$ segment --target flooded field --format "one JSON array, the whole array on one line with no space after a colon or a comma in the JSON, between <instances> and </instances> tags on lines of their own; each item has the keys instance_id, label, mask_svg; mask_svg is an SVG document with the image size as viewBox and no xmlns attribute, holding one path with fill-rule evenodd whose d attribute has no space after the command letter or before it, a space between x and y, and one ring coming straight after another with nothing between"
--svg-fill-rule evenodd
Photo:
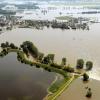
<instances>
[{"instance_id":1,"label":"flooded field","mask_svg":"<svg viewBox=\"0 0 100 100\"><path fill-rule=\"evenodd\" d=\"M68 89L64 91L58 99L59 100L100 100L100 93L99 95L100 91L100 82L92 79L87 83L82 83L84 82L80 79L75 80L71 85L70 85ZM92 94L92 98L89 99L85 97L85 96L87 92L87 88L86 90L87 85L90 89L91 87Z\"/></svg>"},{"instance_id":2,"label":"flooded field","mask_svg":"<svg viewBox=\"0 0 100 100\"><path fill-rule=\"evenodd\" d=\"M27 40L31 41L38 47L40 51L46 53L44 54L53 53L57 56L55 56L55 61L59 63L61 62L61 58L64 57L66 57L68 59L68 63L72 65L73 66L75 66L76 62L76 61L78 58L82 58L86 61L89 60L93 61L94 65L93 70L91 73L91 76L92 78L100 80L100 67L99 69L100 63L100 43L99 45L100 39L100 30L99 26L100 24L94 24L90 26L90 30L89 31L75 30L77 31L72 30L68 30L52 29L51 28L49 29L40 30L32 29L14 29L14 30L3 33L0 36L0 41L1 43L6 41L15 43L16 45L20 45L22 42Z\"/></svg>"}]
</instances>

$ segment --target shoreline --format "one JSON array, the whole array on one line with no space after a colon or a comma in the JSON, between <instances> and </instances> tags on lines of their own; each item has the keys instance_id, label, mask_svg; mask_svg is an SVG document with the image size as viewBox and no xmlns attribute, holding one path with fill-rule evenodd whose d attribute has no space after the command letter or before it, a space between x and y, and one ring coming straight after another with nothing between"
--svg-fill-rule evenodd
<instances>
[{"instance_id":1,"label":"shoreline","mask_svg":"<svg viewBox=\"0 0 100 100\"><path fill-rule=\"evenodd\" d=\"M52 82L50 86L52 85L58 80L58 76L56 75L54 80ZM48 94L46 95L50 94L54 94L48 89L51 87L48 87L47 90Z\"/></svg>"}]
</instances>

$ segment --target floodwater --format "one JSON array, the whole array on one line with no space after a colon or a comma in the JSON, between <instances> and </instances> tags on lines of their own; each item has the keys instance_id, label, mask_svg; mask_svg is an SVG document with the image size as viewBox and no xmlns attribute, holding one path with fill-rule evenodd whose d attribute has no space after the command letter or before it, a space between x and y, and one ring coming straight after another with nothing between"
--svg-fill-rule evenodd
<instances>
[{"instance_id":1,"label":"floodwater","mask_svg":"<svg viewBox=\"0 0 100 100\"><path fill-rule=\"evenodd\" d=\"M31 41L38 47L39 51L40 51L46 54L50 53L54 53L55 55L55 61L59 63L61 63L61 59L62 57L66 57L68 61L67 62L73 66L75 66L77 59L82 58L86 61L89 60L93 61L94 65L93 70L90 74L91 78L97 79L100 80L100 45L100 27L99 29L100 24L98 23L99 24L94 24L90 25L90 30L70 30L52 29L53 28L48 29L46 28L42 30L31 29L25 28L27 29L14 29L14 30L3 33L0 36L0 41L1 43L6 41L15 43L16 45L20 45L22 42L27 40Z\"/></svg>"},{"instance_id":2,"label":"floodwater","mask_svg":"<svg viewBox=\"0 0 100 100\"><path fill-rule=\"evenodd\" d=\"M84 82L80 79L78 79L74 81L69 87L69 88L64 91L61 95L62 96L59 96L57 100L100 100L100 81L95 80L91 79L88 83L82 83ZM86 95L87 91L86 87L91 88L92 96L91 98L86 98Z\"/></svg>"},{"instance_id":3,"label":"floodwater","mask_svg":"<svg viewBox=\"0 0 100 100\"><path fill-rule=\"evenodd\" d=\"M51 73L40 68L39 69L33 66L34 67L28 66L30 65L21 64L21 63L17 61L17 55L15 53L11 53L9 54L5 57L4 58L0 58L0 100L42 100L47 94L47 89L55 78L55 73L51 72Z\"/></svg>"}]
</instances>

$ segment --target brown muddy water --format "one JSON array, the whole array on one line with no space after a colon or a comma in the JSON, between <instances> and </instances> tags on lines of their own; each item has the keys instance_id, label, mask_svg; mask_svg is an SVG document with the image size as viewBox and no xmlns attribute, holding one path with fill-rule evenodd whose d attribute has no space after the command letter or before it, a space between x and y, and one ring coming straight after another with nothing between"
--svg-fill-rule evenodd
<instances>
[{"instance_id":1,"label":"brown muddy water","mask_svg":"<svg viewBox=\"0 0 100 100\"><path fill-rule=\"evenodd\" d=\"M100 46L100 24L98 23L99 24L94 24L90 25L90 30L88 31L84 30L69 30L51 29L52 28L48 29L41 30L31 29L15 29L11 31L6 32L0 35L0 43L3 42L7 41L15 43L16 45L20 45L22 42L27 40L31 41L38 47L40 51L46 53L44 54L53 53L57 56L55 56L55 61L60 63L62 57L66 57L68 61L68 63L72 65L73 66L75 66L76 62L76 61L78 58L82 58L86 61L89 60L93 61L94 65L93 70L90 74L91 78L97 79L100 80Z\"/></svg>"},{"instance_id":2,"label":"brown muddy water","mask_svg":"<svg viewBox=\"0 0 100 100\"><path fill-rule=\"evenodd\" d=\"M58 98L57 100L100 100L100 81L95 80L91 79L88 83L82 83L84 82L80 79L75 80L71 85L70 85L68 89L63 92ZM92 96L91 98L87 98L85 97L87 92L86 86L87 87L91 88Z\"/></svg>"},{"instance_id":3,"label":"brown muddy water","mask_svg":"<svg viewBox=\"0 0 100 100\"><path fill-rule=\"evenodd\" d=\"M90 73L90 77L94 79L100 80L100 26L99 22L98 24L92 24L89 31L83 30L85 31L79 30L69 30L51 29L52 28L48 29L41 30L31 29L14 29L14 30L3 33L0 36L0 43L5 42L5 41L12 42L17 45L19 45L24 41L28 40L31 41L38 47L39 51L40 51L46 54L50 53L54 53L56 55L55 58L55 62L56 62L60 63L62 57L66 57L68 59L68 63L72 65L73 66L75 66L76 62L78 58L82 58L86 61L89 60L93 61L94 65L93 69ZM20 78L19 88L20 87L22 86L27 87L26 86L22 85L25 83L23 81L21 82L20 83L21 79ZM2 61L0 63L0 69L2 69L1 64L2 63L2 66L5 66L6 62L3 62L3 64ZM50 73L50 77L47 75L46 81L48 81L48 77L50 78L52 77L51 81L54 77L54 76L51 75L51 73ZM36 96L39 97L38 94L39 92L39 96L41 91L37 92L36 91ZM11 60L10 62L12 63L7 63L7 65L11 64L10 67L11 67L13 62ZM7 74L7 76L11 77L11 76L13 77L12 73L10 74ZM31 87L28 91L32 91L35 89ZM8 58L12 59L14 57L10 56L12 57L3 58L9 60ZM18 70L19 72L17 73L20 77L20 74L18 74L20 71L20 68L18 67L17 71ZM37 73L35 76L35 77L39 79L40 79L40 75L39 78ZM41 80L45 78L42 78L45 76L46 78L46 75L41 76ZM24 69L26 65L19 65L19 66L23 66ZM35 86L36 89L35 90L38 90L38 86ZM1 82L2 84L6 84L7 83L5 82ZM1 74L4 76L5 76L5 72ZM15 73L16 71L16 67L14 67ZM27 71L26 71L26 73L31 73ZM14 83L12 86L15 85L15 80ZM36 80L37 81L33 81L33 83L38 81ZM77 84L75 85L79 84L80 83L76 82ZM32 73L35 73L35 71L33 72L32 70ZM34 77L34 74L33 76L29 75L32 77ZM17 94L19 90L15 93ZM22 88L21 90L23 91L23 87ZM74 100L72 99L67 99L70 100ZM99 100L97 99L92 99L95 100ZM11 69L13 68L9 68L7 69ZM16 86L17 88L17 84L16 82ZM45 94L46 94L46 90L45 93L43 92ZM16 66L15 63L14 66ZM11 71L9 70L8 70L9 72ZM44 83L42 85L45 83L46 85L45 81ZM0 85L1 87L3 86L1 85ZM46 86L45 90L47 88ZM3 72L2 70L0 71ZM32 80L30 83L31 84ZM13 89L16 90L18 89ZM37 100L39 99L34 99ZM85 99L80 99L83 100ZM21 78L23 79L23 77ZM6 86L8 85L4 85ZM29 86L31 86L30 84ZM13 88L15 88L14 86ZM79 88L78 86L77 88ZM27 92L27 90L25 91ZM78 100L80 100L79 98ZM27 78L27 75L26 76ZM14 79L11 79L12 80ZM20 85L21 83L21 86ZM2 90L3 92L3 89Z\"/></svg>"}]
</instances>

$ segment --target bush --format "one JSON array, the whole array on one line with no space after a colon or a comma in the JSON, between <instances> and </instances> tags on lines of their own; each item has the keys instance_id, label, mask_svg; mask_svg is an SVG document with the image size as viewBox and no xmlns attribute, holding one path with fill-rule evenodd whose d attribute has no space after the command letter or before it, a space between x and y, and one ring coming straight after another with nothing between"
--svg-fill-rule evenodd
<instances>
[{"instance_id":1,"label":"bush","mask_svg":"<svg viewBox=\"0 0 100 100\"><path fill-rule=\"evenodd\" d=\"M86 64L86 70L91 70L93 66L93 62L89 61L87 61Z\"/></svg>"},{"instance_id":2,"label":"bush","mask_svg":"<svg viewBox=\"0 0 100 100\"><path fill-rule=\"evenodd\" d=\"M21 48L23 48L23 50L25 53L28 52L32 54L33 57L38 58L39 54L38 50L35 45L31 42L30 41L26 41L22 43L24 44L21 45ZM27 49L26 50L26 48L27 48ZM24 51L24 49L25 49L25 50ZM26 52L25 52L25 51L26 51Z\"/></svg>"},{"instance_id":3,"label":"bush","mask_svg":"<svg viewBox=\"0 0 100 100\"><path fill-rule=\"evenodd\" d=\"M77 62L76 68L78 69L82 69L84 66L84 60L82 59L78 59Z\"/></svg>"},{"instance_id":4,"label":"bush","mask_svg":"<svg viewBox=\"0 0 100 100\"><path fill-rule=\"evenodd\" d=\"M62 62L61 65L65 66L67 61L66 58L62 58Z\"/></svg>"},{"instance_id":5,"label":"bush","mask_svg":"<svg viewBox=\"0 0 100 100\"><path fill-rule=\"evenodd\" d=\"M89 78L88 74L84 73L83 76L83 81L88 81L89 79Z\"/></svg>"},{"instance_id":6,"label":"bush","mask_svg":"<svg viewBox=\"0 0 100 100\"><path fill-rule=\"evenodd\" d=\"M86 95L87 98L91 98L92 97L92 93L90 88L89 88Z\"/></svg>"}]
</instances>

